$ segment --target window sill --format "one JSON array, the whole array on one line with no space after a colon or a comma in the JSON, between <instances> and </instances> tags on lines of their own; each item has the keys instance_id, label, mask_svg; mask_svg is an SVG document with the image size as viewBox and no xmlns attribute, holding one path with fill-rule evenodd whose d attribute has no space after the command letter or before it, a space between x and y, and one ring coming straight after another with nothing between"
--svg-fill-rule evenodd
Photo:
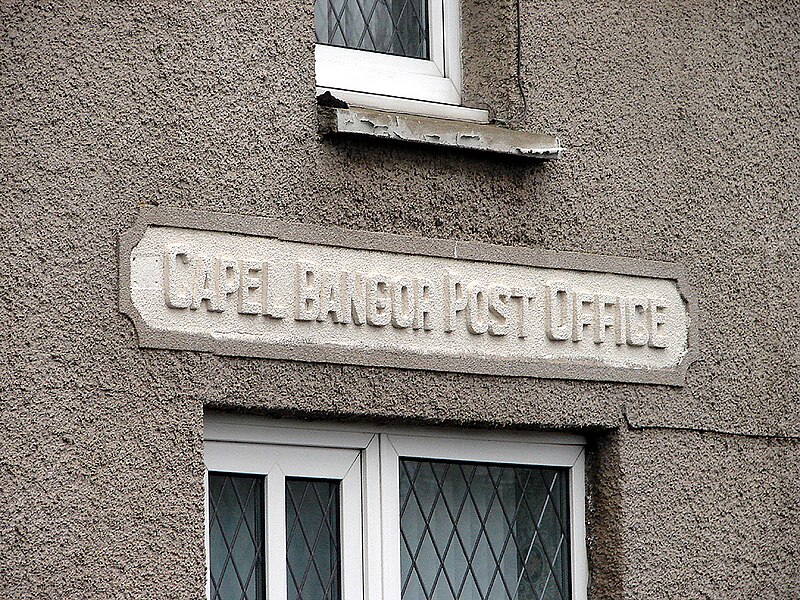
<instances>
[{"instance_id":1,"label":"window sill","mask_svg":"<svg viewBox=\"0 0 800 600\"><path fill-rule=\"evenodd\" d=\"M346 134L395 139L407 142L428 144L506 154L537 159L559 159L562 150L559 140L551 136L507 129L485 124L466 122L459 120L420 116L355 107L340 108L318 106L320 133L324 135Z\"/></svg>"},{"instance_id":2,"label":"window sill","mask_svg":"<svg viewBox=\"0 0 800 600\"><path fill-rule=\"evenodd\" d=\"M390 113L399 113L485 124L489 122L489 114L487 110L459 106L460 96L449 80L440 77L431 79L441 85L450 86L452 94L449 98L453 103L448 103L442 98L438 101L414 99L400 95L409 92L412 86L394 88L395 95L389 95L392 89L384 85L385 94L360 92L331 87L317 86L316 91L318 97L326 92L349 105ZM446 93L439 96L447 96Z\"/></svg>"}]
</instances>

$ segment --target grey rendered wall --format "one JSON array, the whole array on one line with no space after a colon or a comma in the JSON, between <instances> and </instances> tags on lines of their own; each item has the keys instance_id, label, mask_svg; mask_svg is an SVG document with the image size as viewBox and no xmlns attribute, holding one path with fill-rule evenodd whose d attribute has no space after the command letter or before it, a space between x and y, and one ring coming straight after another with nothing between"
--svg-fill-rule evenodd
<instances>
[{"instance_id":1,"label":"grey rendered wall","mask_svg":"<svg viewBox=\"0 0 800 600\"><path fill-rule=\"evenodd\" d=\"M798 598L798 457L800 453L798 311L798 105L800 30L797 2L521 2L522 79L529 109L515 127L560 135L568 150L561 161L545 164L364 140L320 140L314 130L312 2L9 2L2 3L2 203L0 207L0 507L0 587L7 597L181 598L202 596L202 406L304 416L566 429L590 434L590 546L594 597ZM684 388L471 376L215 357L196 353L138 350L132 325L116 311L116 235L131 225L138 207L148 202L400 233L683 262L699 300L701 354ZM514 61L514 5L472 0L465 7L467 98L507 120L522 114Z\"/></svg>"},{"instance_id":2,"label":"grey rendered wall","mask_svg":"<svg viewBox=\"0 0 800 600\"><path fill-rule=\"evenodd\" d=\"M591 598L749 598L792 599L800 597L800 526L794 516L800 491L797 475L800 469L800 456L795 439L753 438L697 431L625 429L603 436L590 446L591 468L589 495Z\"/></svg>"}]
</instances>

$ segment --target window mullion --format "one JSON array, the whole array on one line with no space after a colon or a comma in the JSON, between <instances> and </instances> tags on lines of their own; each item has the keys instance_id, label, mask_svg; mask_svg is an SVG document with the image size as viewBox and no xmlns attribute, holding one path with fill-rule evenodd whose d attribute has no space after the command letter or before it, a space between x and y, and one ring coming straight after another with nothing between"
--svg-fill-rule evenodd
<instances>
[{"instance_id":1,"label":"window mullion","mask_svg":"<svg viewBox=\"0 0 800 600\"><path fill-rule=\"evenodd\" d=\"M265 546L266 552L267 600L286 600L287 596L286 522L285 489L285 474L277 464L265 479Z\"/></svg>"},{"instance_id":2,"label":"window mullion","mask_svg":"<svg viewBox=\"0 0 800 600\"><path fill-rule=\"evenodd\" d=\"M211 596L211 566L210 555L211 551L210 538L210 524L211 514L209 486L209 472L207 468L204 473L204 485L205 495L204 499L205 521L205 537L204 541L205 547L206 577L206 599L210 600Z\"/></svg>"},{"instance_id":3,"label":"window mullion","mask_svg":"<svg viewBox=\"0 0 800 600\"><path fill-rule=\"evenodd\" d=\"M349 600L362 600L366 594L364 592L364 538L365 532L364 507L362 483L362 472L364 461L363 456L357 456L353 464L341 482L340 522L341 556L341 574L342 598Z\"/></svg>"},{"instance_id":4,"label":"window mullion","mask_svg":"<svg viewBox=\"0 0 800 600\"><path fill-rule=\"evenodd\" d=\"M379 435L375 434L362 453L361 458L361 476L363 543L362 549L364 576L364 600L379 600L383 598L382 582L384 565L383 561L382 534L382 488L381 459Z\"/></svg>"},{"instance_id":5,"label":"window mullion","mask_svg":"<svg viewBox=\"0 0 800 600\"><path fill-rule=\"evenodd\" d=\"M569 503L568 510L570 517L570 556L571 562L570 566L573 600L586 600L588 584L588 563L586 545L585 506L585 455L582 449L569 472Z\"/></svg>"},{"instance_id":6,"label":"window mullion","mask_svg":"<svg viewBox=\"0 0 800 600\"><path fill-rule=\"evenodd\" d=\"M383 582L383 592L382 597L386 600L401 600L400 533L399 466L399 457L397 451L386 435L380 435L381 500L382 514Z\"/></svg>"}]
</instances>

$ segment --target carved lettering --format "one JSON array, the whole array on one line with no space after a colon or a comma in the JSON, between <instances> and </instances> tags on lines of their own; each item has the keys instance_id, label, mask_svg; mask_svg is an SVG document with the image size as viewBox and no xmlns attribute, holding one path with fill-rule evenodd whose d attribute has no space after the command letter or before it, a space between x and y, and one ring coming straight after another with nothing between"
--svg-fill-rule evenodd
<instances>
[{"instance_id":1,"label":"carved lettering","mask_svg":"<svg viewBox=\"0 0 800 600\"><path fill-rule=\"evenodd\" d=\"M670 303L661 297L626 296L602 290L577 290L563 281L550 281L536 286L514 287L481 279L465 280L459 273L442 268L439 287L429 279L406 274L373 273L365 274L358 271L323 269L315 262L300 260L287 264L287 271L276 271L273 263L260 259L210 256L194 251L185 244L176 243L166 246L161 254L164 302L168 308L223 312L233 307L241 315L258 315L277 320L284 319L286 307L293 305L295 321L378 327L391 324L394 329L430 332L441 322L439 331L504 338L514 331L520 343L536 334L556 343L571 341L585 348L584 342L660 350L670 343Z\"/></svg>"},{"instance_id":2,"label":"carved lettering","mask_svg":"<svg viewBox=\"0 0 800 600\"><path fill-rule=\"evenodd\" d=\"M217 281L216 285L217 291L217 304L221 312L227 309L228 296L238 292L240 285L240 271L238 261L234 259L226 258L218 258L216 261L216 267Z\"/></svg>"},{"instance_id":3,"label":"carved lettering","mask_svg":"<svg viewBox=\"0 0 800 600\"><path fill-rule=\"evenodd\" d=\"M489 322L489 304L487 292L483 283L479 281L473 281L467 287L467 306L466 310L467 322L467 330L474 335L481 335L488 332Z\"/></svg>"},{"instance_id":4,"label":"carved lettering","mask_svg":"<svg viewBox=\"0 0 800 600\"><path fill-rule=\"evenodd\" d=\"M392 285L392 296L391 319L392 324L395 328L402 329L408 328L412 326L414 321L413 292L413 285L412 280L402 277L395 280Z\"/></svg>"},{"instance_id":5,"label":"carved lettering","mask_svg":"<svg viewBox=\"0 0 800 600\"><path fill-rule=\"evenodd\" d=\"M345 323L351 319L355 325L363 325L367 320L367 293L365 280L360 273L348 273L343 278L344 291L343 289L345 312Z\"/></svg>"},{"instance_id":6,"label":"carved lettering","mask_svg":"<svg viewBox=\"0 0 800 600\"><path fill-rule=\"evenodd\" d=\"M262 262L251 259L244 259L239 261L240 281L238 292L238 313L243 314L258 315L262 314Z\"/></svg>"},{"instance_id":7,"label":"carved lettering","mask_svg":"<svg viewBox=\"0 0 800 600\"><path fill-rule=\"evenodd\" d=\"M666 348L668 341L666 334L667 312L667 305L665 300L660 299L651 299L648 304L649 340L648 345L652 348Z\"/></svg>"},{"instance_id":8,"label":"carved lettering","mask_svg":"<svg viewBox=\"0 0 800 600\"><path fill-rule=\"evenodd\" d=\"M163 271L165 299L167 306L171 308L187 308L191 305L192 299L191 284L188 279L189 273L184 269L184 278L179 278L179 262L184 265L190 264L190 250L181 244L174 244L169 246L163 254Z\"/></svg>"},{"instance_id":9,"label":"carved lettering","mask_svg":"<svg viewBox=\"0 0 800 600\"><path fill-rule=\"evenodd\" d=\"M298 262L295 267L295 319L301 321L312 321L316 319L320 311L320 278L317 272L318 268L316 264L309 262Z\"/></svg>"},{"instance_id":10,"label":"carved lettering","mask_svg":"<svg viewBox=\"0 0 800 600\"><path fill-rule=\"evenodd\" d=\"M626 304L626 340L628 345L637 347L647 345L649 336L649 320L647 314L647 308L649 303L646 298L628 298Z\"/></svg>"},{"instance_id":11,"label":"carved lettering","mask_svg":"<svg viewBox=\"0 0 800 600\"><path fill-rule=\"evenodd\" d=\"M619 296L603 292L574 291L568 284L561 282L552 282L545 285L544 309L545 319L545 336L552 341L565 341L582 342L586 337L586 327L592 327L592 340L599 345L612 341L618 346L640 347L647 345L652 348L664 348L668 345L667 318L668 306L666 300ZM609 329L613 335L609 338Z\"/></svg>"},{"instance_id":12,"label":"carved lettering","mask_svg":"<svg viewBox=\"0 0 800 600\"><path fill-rule=\"evenodd\" d=\"M510 329L509 321L510 315L510 310L509 303L511 296L511 290L504 286L500 285L494 285L489 288L489 324L488 331L491 336L503 336L507 335Z\"/></svg>"},{"instance_id":13,"label":"carved lettering","mask_svg":"<svg viewBox=\"0 0 800 600\"><path fill-rule=\"evenodd\" d=\"M517 300L518 312L518 317L517 338L523 339L531 335L530 327L531 315L531 301L536 297L535 290L528 288L516 288L512 290L511 297Z\"/></svg>"},{"instance_id":14,"label":"carved lettering","mask_svg":"<svg viewBox=\"0 0 800 600\"><path fill-rule=\"evenodd\" d=\"M594 294L587 292L576 291L573 295L573 326L572 341L575 342L583 340L584 328L587 326L595 327Z\"/></svg>"},{"instance_id":15,"label":"carved lettering","mask_svg":"<svg viewBox=\"0 0 800 600\"><path fill-rule=\"evenodd\" d=\"M545 304L545 321L546 335L552 341L569 340L572 335L573 310L572 289L565 283L558 282L546 285Z\"/></svg>"},{"instance_id":16,"label":"carved lettering","mask_svg":"<svg viewBox=\"0 0 800 600\"><path fill-rule=\"evenodd\" d=\"M330 271L322 271L321 274L319 306L320 306L316 320L321 322L325 321L329 318L330 314L334 315L332 319L334 323L344 323L346 314L343 304L343 296L341 288L341 280L338 273Z\"/></svg>"},{"instance_id":17,"label":"carved lettering","mask_svg":"<svg viewBox=\"0 0 800 600\"><path fill-rule=\"evenodd\" d=\"M391 299L388 284L389 280L385 275L377 274L371 274L367 280L367 323L373 326L381 327L389 324L391 319L391 308L389 305Z\"/></svg>"},{"instance_id":18,"label":"carved lettering","mask_svg":"<svg viewBox=\"0 0 800 600\"><path fill-rule=\"evenodd\" d=\"M445 297L444 318L444 332L453 332L455 329L456 317L458 313L464 311L467 306L467 296L465 293L464 286L460 279L459 275L445 270L444 279L444 293Z\"/></svg>"},{"instance_id":19,"label":"carved lettering","mask_svg":"<svg viewBox=\"0 0 800 600\"><path fill-rule=\"evenodd\" d=\"M431 282L426 279L413 279L414 309L414 316L412 326L414 330L422 329L429 332L432 329L431 316L434 309L434 303L431 294Z\"/></svg>"},{"instance_id":20,"label":"carved lettering","mask_svg":"<svg viewBox=\"0 0 800 600\"><path fill-rule=\"evenodd\" d=\"M199 309L203 302L207 302L208 310L215 312L219 311L217 285L218 275L215 274L215 262L212 258L202 255L194 255L194 262L195 279L192 291L192 301L190 307L193 311Z\"/></svg>"},{"instance_id":21,"label":"carved lettering","mask_svg":"<svg viewBox=\"0 0 800 600\"><path fill-rule=\"evenodd\" d=\"M606 340L606 330L611 327L615 332L620 330L620 323L618 319L618 313L616 310L617 299L611 295L602 293L594 295L594 307L595 311L594 320L595 324L594 331L594 344L603 344Z\"/></svg>"},{"instance_id":22,"label":"carved lettering","mask_svg":"<svg viewBox=\"0 0 800 600\"><path fill-rule=\"evenodd\" d=\"M617 296L614 308L617 327L615 327L615 341L617 346L621 346L626 344L625 305L625 298L621 296Z\"/></svg>"}]
</instances>

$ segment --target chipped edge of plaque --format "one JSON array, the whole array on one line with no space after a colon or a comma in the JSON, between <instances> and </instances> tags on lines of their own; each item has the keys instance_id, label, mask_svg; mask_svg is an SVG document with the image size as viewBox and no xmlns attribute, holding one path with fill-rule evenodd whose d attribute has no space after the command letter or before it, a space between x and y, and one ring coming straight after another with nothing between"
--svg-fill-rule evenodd
<instances>
[{"instance_id":1,"label":"chipped edge of plaque","mask_svg":"<svg viewBox=\"0 0 800 600\"><path fill-rule=\"evenodd\" d=\"M687 281L684 269L676 263L603 255L566 252L433 238L423 238L334 227L291 223L265 217L161 207L141 207L133 226L119 234L118 255L119 281L119 311L131 319L138 336L139 347L209 352L220 355L424 370L500 376L532 377L683 386L689 366L699 358L697 300ZM609 366L597 361L576 360L547 361L494 358L426 356L391 350L360 350L328 344L292 345L219 340L213 337L152 329L145 322L132 302L130 255L150 226L170 227L257 236L291 242L393 253L577 271L604 273L673 280L686 306L688 320L687 349L680 363L671 369L643 369Z\"/></svg>"}]
</instances>

